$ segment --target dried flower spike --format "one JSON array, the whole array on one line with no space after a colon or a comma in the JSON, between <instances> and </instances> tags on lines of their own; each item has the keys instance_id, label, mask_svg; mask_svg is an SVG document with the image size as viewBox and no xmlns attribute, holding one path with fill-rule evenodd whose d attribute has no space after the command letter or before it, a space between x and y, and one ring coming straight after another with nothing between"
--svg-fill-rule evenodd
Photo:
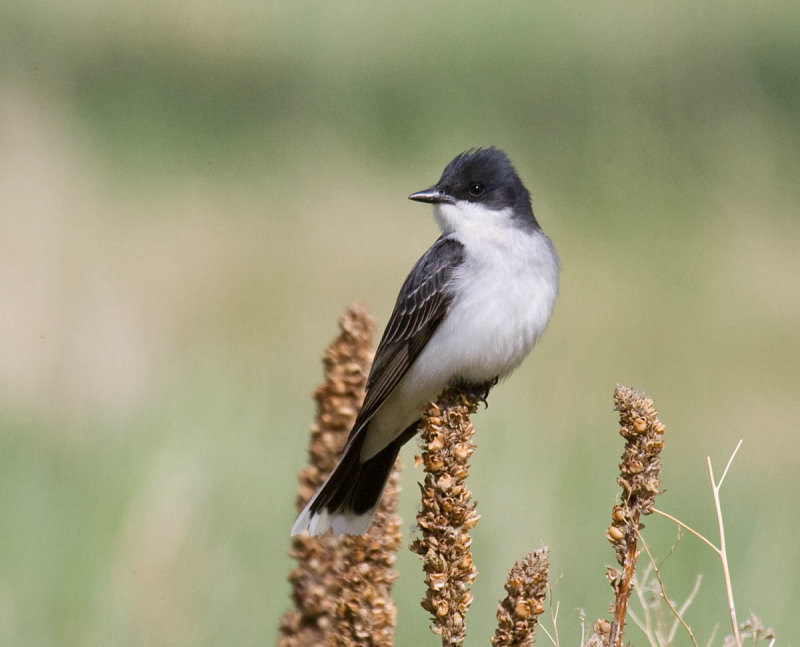
<instances>
[{"instance_id":1,"label":"dried flower spike","mask_svg":"<svg viewBox=\"0 0 800 647\"><path fill-rule=\"evenodd\" d=\"M422 507L416 518L422 537L412 542L411 549L422 557L428 591L421 604L433 617L433 632L441 634L443 646L462 645L465 637L465 615L472 600L469 590L477 572L472 560L468 530L474 526L479 518L465 482L468 470L468 461L474 449L471 439L474 429L468 417L477 410L477 401L451 389L440 397L437 404L431 404L420 422L422 458L426 475L422 489Z\"/></svg>"},{"instance_id":2,"label":"dried flower spike","mask_svg":"<svg viewBox=\"0 0 800 647\"><path fill-rule=\"evenodd\" d=\"M399 518L396 514L399 464L396 463L374 521L367 535L334 537L329 533L321 537L311 537L305 534L293 537L290 555L299 563L290 575L295 606L281 618L279 646L284 647L307 647L323 645L351 646L364 645L392 647L396 610L391 597L391 586L396 577L393 566L400 543ZM333 467L363 400L366 378L372 358L371 343L374 325L364 306L353 304L340 320L341 335L325 350L325 379L315 393L318 410L311 432L310 465L300 473L297 509L302 509Z\"/></svg>"},{"instance_id":3,"label":"dried flower spike","mask_svg":"<svg viewBox=\"0 0 800 647\"><path fill-rule=\"evenodd\" d=\"M499 603L497 613L498 627L491 641L493 647L506 647L530 645L533 643L535 627L538 621L537 616L544 611L544 601L547 587L548 567L548 548L544 547L528 554L521 562L516 563L509 573L505 587L508 595Z\"/></svg>"},{"instance_id":4,"label":"dried flower spike","mask_svg":"<svg viewBox=\"0 0 800 647\"><path fill-rule=\"evenodd\" d=\"M614 617L606 643L613 647L622 645L622 638L627 609L627 602L632 590L632 580L638 555L637 546L638 531L644 526L640 522L640 516L652 513L656 495L660 493L660 454L664 447L663 438L665 427L659 420L652 400L625 386L617 385L614 396L615 408L620 413L620 433L626 441L617 481L622 489L621 503L612 510L612 522L605 535L615 548L617 560L623 572L613 571L610 581L615 594L615 601L612 610ZM604 635L597 635L598 640L605 640Z\"/></svg>"}]
</instances>

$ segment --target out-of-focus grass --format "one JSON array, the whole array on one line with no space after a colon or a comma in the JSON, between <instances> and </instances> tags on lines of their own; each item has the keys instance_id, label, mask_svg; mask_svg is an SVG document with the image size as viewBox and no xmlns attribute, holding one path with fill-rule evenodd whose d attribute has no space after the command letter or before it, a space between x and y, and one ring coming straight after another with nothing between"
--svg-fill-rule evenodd
<instances>
[{"instance_id":1,"label":"out-of-focus grass","mask_svg":"<svg viewBox=\"0 0 800 647\"><path fill-rule=\"evenodd\" d=\"M620 451L610 397L617 380L643 388L653 397L668 428L661 506L711 536L715 527L703 462L708 453L721 465L740 436L746 442L722 493L739 614L755 609L786 641L794 628L798 581L795 498L800 347L799 161L800 13L794 3L565 5L450 3L109 3L8 3L0 9L0 426L0 641L7 645L260 644L271 639L288 594L287 532L292 520L296 472L303 464L321 353L345 304L361 298L384 323L405 272L437 234L427 209L405 202L406 194L432 184L451 155L478 144L506 147L533 193L535 210L563 256L562 290L550 330L525 366L492 394L490 409L479 414L473 486L482 516L474 543L479 573L468 634L475 643L489 635L506 568L541 541L550 544L564 644L576 643L578 605L592 618L603 614L611 597L602 568L614 559L605 539ZM702 640L725 618L724 596L714 556L688 537L663 568L669 592L680 599L701 571L704 587L686 617ZM398 645L432 642L417 602L423 590L415 556L400 556ZM647 541L663 555L674 538L674 528L652 518ZM404 474L403 516L411 524L416 504L414 469Z\"/></svg>"}]
</instances>

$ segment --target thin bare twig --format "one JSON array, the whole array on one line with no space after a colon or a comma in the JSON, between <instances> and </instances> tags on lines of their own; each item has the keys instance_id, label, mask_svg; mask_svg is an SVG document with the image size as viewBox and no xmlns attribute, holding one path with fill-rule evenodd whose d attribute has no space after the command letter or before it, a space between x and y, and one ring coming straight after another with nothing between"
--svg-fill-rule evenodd
<instances>
[{"instance_id":1,"label":"thin bare twig","mask_svg":"<svg viewBox=\"0 0 800 647\"><path fill-rule=\"evenodd\" d=\"M657 508L653 508L653 512L663 517L668 519L682 528L702 541L717 554L720 554L720 549L714 544L699 532L694 529L675 517Z\"/></svg>"},{"instance_id":2,"label":"thin bare twig","mask_svg":"<svg viewBox=\"0 0 800 647\"><path fill-rule=\"evenodd\" d=\"M713 645L716 634L719 629L719 623L715 623L708 641L707 640L706 647L710 647Z\"/></svg>"},{"instance_id":3,"label":"thin bare twig","mask_svg":"<svg viewBox=\"0 0 800 647\"><path fill-rule=\"evenodd\" d=\"M661 596L670 610L686 631L694 647L699 647L692 631L688 624L684 621L680 613L672 603L667 595L658 567L653 557L648 545L640 533L639 538L653 568L653 572L659 586Z\"/></svg>"},{"instance_id":4,"label":"thin bare twig","mask_svg":"<svg viewBox=\"0 0 800 647\"><path fill-rule=\"evenodd\" d=\"M734 641L737 647L741 647L742 643L737 620L729 565L727 555L727 549L721 503L719 493L733 461L741 446L744 441L740 440L728 460L719 481L715 479L711 458L707 456L707 467L712 490L719 535L719 546L716 545L699 532L673 516L656 508L652 508L652 511L668 519L702 541L718 555L721 562Z\"/></svg>"},{"instance_id":5,"label":"thin bare twig","mask_svg":"<svg viewBox=\"0 0 800 647\"><path fill-rule=\"evenodd\" d=\"M742 644L737 621L727 554L725 534L719 492L733 460L742 444L742 440L740 440L730 457L719 482L715 482L711 458L707 457L708 474L712 485L712 490L718 525L720 544L718 552L721 561L732 628L735 642L737 647L741 647Z\"/></svg>"},{"instance_id":6,"label":"thin bare twig","mask_svg":"<svg viewBox=\"0 0 800 647\"><path fill-rule=\"evenodd\" d=\"M692 590L678 610L681 618L693 601L699 591L703 576L702 574L698 574L695 579L695 583ZM680 619L676 617L668 637L668 642L671 644L674 639L675 634L680 623Z\"/></svg>"},{"instance_id":7,"label":"thin bare twig","mask_svg":"<svg viewBox=\"0 0 800 647\"><path fill-rule=\"evenodd\" d=\"M585 623L586 619L585 612L582 608L579 611L579 616L581 627L581 634L580 645L583 646L585 639Z\"/></svg>"},{"instance_id":8,"label":"thin bare twig","mask_svg":"<svg viewBox=\"0 0 800 647\"><path fill-rule=\"evenodd\" d=\"M554 646L554 647L558 647L558 646L555 640L549 631L548 631L544 625L540 625L541 630L542 630Z\"/></svg>"},{"instance_id":9,"label":"thin bare twig","mask_svg":"<svg viewBox=\"0 0 800 647\"><path fill-rule=\"evenodd\" d=\"M681 617L682 617L695 598L699 590L702 580L702 574L698 574L696 578L692 590L678 610ZM675 552L682 538L683 528L679 525L677 529L677 534L675 542L670 548L666 555L661 559L659 564L652 566L657 566L660 570L666 562ZM667 639L667 644L672 644L677 630L681 623L677 617L673 622Z\"/></svg>"},{"instance_id":10,"label":"thin bare twig","mask_svg":"<svg viewBox=\"0 0 800 647\"><path fill-rule=\"evenodd\" d=\"M639 628L645 635L651 647L660 647L660 644L652 633L652 632L642 621L638 616L632 609L628 609L628 615Z\"/></svg>"},{"instance_id":11,"label":"thin bare twig","mask_svg":"<svg viewBox=\"0 0 800 647\"><path fill-rule=\"evenodd\" d=\"M741 446L743 442L743 439L740 439L737 445L731 455L728 461L721 477L719 481L716 485L717 490L721 488L725 478L733 461ZM706 458L710 463L710 456Z\"/></svg>"},{"instance_id":12,"label":"thin bare twig","mask_svg":"<svg viewBox=\"0 0 800 647\"><path fill-rule=\"evenodd\" d=\"M543 625L539 625L554 647L559 647L557 625L557 610L554 616L552 602L553 598L552 593L552 589L550 584L548 581L547 590L547 596L550 616L553 623L553 636ZM583 645L583 638L580 644Z\"/></svg>"},{"instance_id":13,"label":"thin bare twig","mask_svg":"<svg viewBox=\"0 0 800 647\"><path fill-rule=\"evenodd\" d=\"M651 620L650 605L645 596L645 585L649 578L650 573L652 569L652 565L649 562L642 573L635 577L633 588L643 612L644 616L644 620L640 619L630 608L628 611L628 615L646 636L651 647L660 647L657 639L653 632Z\"/></svg>"},{"instance_id":14,"label":"thin bare twig","mask_svg":"<svg viewBox=\"0 0 800 647\"><path fill-rule=\"evenodd\" d=\"M557 624L558 618L558 614L560 606L560 602L557 601L556 604L555 610L553 610L552 601L552 597L549 598L550 605L550 609L551 617L553 624L553 628L555 639L555 643L556 647L559 647L560 643Z\"/></svg>"}]
</instances>

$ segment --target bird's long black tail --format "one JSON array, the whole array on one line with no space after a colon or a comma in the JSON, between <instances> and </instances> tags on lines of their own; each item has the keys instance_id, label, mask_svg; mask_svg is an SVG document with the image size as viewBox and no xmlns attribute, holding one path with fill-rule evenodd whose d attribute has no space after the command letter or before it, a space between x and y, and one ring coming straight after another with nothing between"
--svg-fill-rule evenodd
<instances>
[{"instance_id":1,"label":"bird's long black tail","mask_svg":"<svg viewBox=\"0 0 800 647\"><path fill-rule=\"evenodd\" d=\"M321 535L330 527L335 534L365 534L376 511L400 447L416 433L416 421L399 436L378 453L364 462L359 461L364 437L363 433L350 444L327 479L299 515L292 529L292 536L307 530L313 535Z\"/></svg>"}]
</instances>

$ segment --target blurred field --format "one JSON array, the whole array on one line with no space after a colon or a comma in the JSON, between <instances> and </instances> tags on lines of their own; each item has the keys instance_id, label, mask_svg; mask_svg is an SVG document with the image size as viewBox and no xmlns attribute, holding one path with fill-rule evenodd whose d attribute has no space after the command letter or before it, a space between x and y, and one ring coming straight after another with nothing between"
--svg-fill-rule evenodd
<instances>
[{"instance_id":1,"label":"blurred field","mask_svg":"<svg viewBox=\"0 0 800 647\"><path fill-rule=\"evenodd\" d=\"M800 574L797 456L800 449L800 9L796 2L670 3L479 3L99 2L4 3L0 12L0 644L22 646L271 644L288 597L288 531L294 517L295 473L303 465L322 353L346 304L365 301L382 327L407 269L437 235L429 210L404 198L434 182L451 156L475 145L505 147L534 196L534 211L561 253L562 289L550 330L525 366L492 394L490 409L480 412L472 484L483 519L475 531L476 586L467 644L486 644L507 568L542 541L551 547L562 646L579 641L578 607L591 619L604 615L611 597L603 572L614 556L604 537L617 488L614 481L621 448L610 398L617 381L641 388L654 398L668 429L661 507L713 537L715 529L704 456L721 468L740 437L745 442L722 493L739 615L753 610L778 631L779 644L795 644ZM663 567L669 593L682 600L703 572L702 590L686 615L702 645L718 623L717 645L727 631L725 599L717 561L707 548L687 536ZM400 557L398 645L437 644L417 603L423 591L418 560L408 552ZM659 555L666 555L676 531L662 519L650 518L646 537ZM403 518L413 523L416 499L411 445L405 451Z\"/></svg>"}]
</instances>

